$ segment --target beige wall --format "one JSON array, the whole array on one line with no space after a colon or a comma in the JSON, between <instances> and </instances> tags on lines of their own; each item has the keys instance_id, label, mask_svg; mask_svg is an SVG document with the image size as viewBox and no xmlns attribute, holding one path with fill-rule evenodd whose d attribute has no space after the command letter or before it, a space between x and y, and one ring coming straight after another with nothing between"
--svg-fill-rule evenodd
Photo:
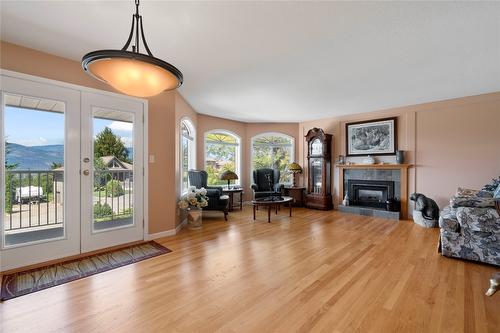
<instances>
[{"instance_id":1,"label":"beige wall","mask_svg":"<svg viewBox=\"0 0 500 333\"><path fill-rule=\"evenodd\" d=\"M441 207L449 201L450 194L454 193L459 186L478 189L495 177L500 176L500 93L496 93L448 102L430 104L423 108L421 112L416 112L416 160L417 164L416 185L418 191L427 194L436 199Z\"/></svg>"},{"instance_id":2,"label":"beige wall","mask_svg":"<svg viewBox=\"0 0 500 333\"><path fill-rule=\"evenodd\" d=\"M310 128L317 126L334 136L333 150L335 159L340 155L345 155L345 123L354 121L375 119L394 116L398 117L398 148L406 151L406 162L416 165L409 172L409 191L423 193L436 200L441 207L447 204L450 196L455 192L457 186L480 188L492 178L500 175L500 92L378 111L343 117L331 118L301 123L300 132L305 135ZM338 170L334 168L333 186L334 190L334 203L338 203ZM306 164L306 151L302 143L299 160L302 165ZM380 157L379 160L395 162L395 157Z\"/></svg>"},{"instance_id":3,"label":"beige wall","mask_svg":"<svg viewBox=\"0 0 500 333\"><path fill-rule=\"evenodd\" d=\"M500 137L498 130L500 126L500 92L482 95L366 113L345 117L338 117L300 123L246 123L198 114L177 92L166 92L149 99L149 154L155 156L155 162L149 164L149 233L155 233L173 229L179 222L178 211L176 203L180 190L179 124L183 117L189 117L196 127L197 140L197 168L204 168L204 132L215 129L226 129L241 137L241 183L246 192L245 199L251 198L250 155L251 138L258 134L268 132L279 132L295 137L295 157L301 166L306 167L306 153L304 147L304 136L310 128L317 126L334 135L333 151L334 159L340 154L345 155L345 122L398 116L398 147L408 152L407 161L416 165L410 172L409 192L418 191L435 198L442 207L458 186L478 188L500 172ZM108 87L83 73L79 62L7 43L0 42L0 67L6 69L103 90L112 90ZM334 170L333 188L336 204L338 195L337 179L339 174ZM305 174L297 180L301 184L308 174L306 169ZM384 160L394 161L394 157L385 157Z\"/></svg>"}]
</instances>

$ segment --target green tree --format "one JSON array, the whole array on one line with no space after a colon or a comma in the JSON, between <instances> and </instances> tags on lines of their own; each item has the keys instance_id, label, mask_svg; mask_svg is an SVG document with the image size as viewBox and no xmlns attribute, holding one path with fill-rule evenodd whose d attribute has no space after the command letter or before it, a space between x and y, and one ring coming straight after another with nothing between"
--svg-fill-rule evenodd
<instances>
[{"instance_id":1,"label":"green tree","mask_svg":"<svg viewBox=\"0 0 500 333\"><path fill-rule=\"evenodd\" d=\"M289 139L277 136L264 136L257 139L253 142L252 165L254 170L262 168L271 168L280 170L280 181L284 183L288 183L292 181L292 175L287 172L287 167L291 160L291 143Z\"/></svg>"},{"instance_id":2,"label":"green tree","mask_svg":"<svg viewBox=\"0 0 500 333\"><path fill-rule=\"evenodd\" d=\"M236 172L236 166L235 162L236 156L236 151L237 147L233 145L227 145L223 144L211 143L206 146L207 155L210 162L206 164L205 169L208 174L208 185L222 185L227 184L227 181L220 180L220 175L224 172L228 170Z\"/></svg>"},{"instance_id":3,"label":"green tree","mask_svg":"<svg viewBox=\"0 0 500 333\"><path fill-rule=\"evenodd\" d=\"M51 167L52 170L54 170L63 166L63 163L57 162L52 162Z\"/></svg>"},{"instance_id":4,"label":"green tree","mask_svg":"<svg viewBox=\"0 0 500 333\"><path fill-rule=\"evenodd\" d=\"M107 182L106 187L107 196L110 197L117 197L121 196L125 194L125 192L121 184L118 180L109 180L111 181Z\"/></svg>"},{"instance_id":5,"label":"green tree","mask_svg":"<svg viewBox=\"0 0 500 333\"><path fill-rule=\"evenodd\" d=\"M101 157L95 157L94 162L94 190L98 190L102 189L105 184L112 178L111 173L107 171L108 169Z\"/></svg>"},{"instance_id":6,"label":"green tree","mask_svg":"<svg viewBox=\"0 0 500 333\"><path fill-rule=\"evenodd\" d=\"M96 159L100 157L107 156L114 156L120 160L128 163L132 163L128 156L128 153L119 135L114 134L110 128L106 127L96 136L96 138L94 141L94 153Z\"/></svg>"},{"instance_id":7,"label":"green tree","mask_svg":"<svg viewBox=\"0 0 500 333\"><path fill-rule=\"evenodd\" d=\"M8 156L10 152L10 144L5 140L5 157L6 155L5 164L6 173L5 182L5 209L8 214L12 211L12 202L15 195L16 181L13 177L13 175L7 171L15 169L19 165L17 164L8 163Z\"/></svg>"}]
</instances>

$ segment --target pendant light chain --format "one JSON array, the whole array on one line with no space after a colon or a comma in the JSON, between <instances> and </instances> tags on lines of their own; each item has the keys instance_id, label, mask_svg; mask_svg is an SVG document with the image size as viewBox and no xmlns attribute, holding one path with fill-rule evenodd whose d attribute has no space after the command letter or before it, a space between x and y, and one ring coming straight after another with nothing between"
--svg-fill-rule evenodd
<instances>
[{"instance_id":1,"label":"pendant light chain","mask_svg":"<svg viewBox=\"0 0 500 333\"><path fill-rule=\"evenodd\" d=\"M129 36L126 43L121 50L123 51L127 51L134 36L134 29L135 31L135 45L132 45L132 52L136 53L140 53L140 40L142 37L142 42L144 47L146 51L149 56L153 56L153 55L148 46L145 38L143 26L142 21L142 15L139 15L139 8L140 2L139 0L135 0L136 11L132 18L132 24Z\"/></svg>"},{"instance_id":2,"label":"pendant light chain","mask_svg":"<svg viewBox=\"0 0 500 333\"><path fill-rule=\"evenodd\" d=\"M136 10L135 16L136 26L136 43L135 47L136 51L134 52L140 53L139 50L139 26L138 24L140 16L139 13L139 0L135 0ZM133 49L134 51L134 48Z\"/></svg>"}]
</instances>

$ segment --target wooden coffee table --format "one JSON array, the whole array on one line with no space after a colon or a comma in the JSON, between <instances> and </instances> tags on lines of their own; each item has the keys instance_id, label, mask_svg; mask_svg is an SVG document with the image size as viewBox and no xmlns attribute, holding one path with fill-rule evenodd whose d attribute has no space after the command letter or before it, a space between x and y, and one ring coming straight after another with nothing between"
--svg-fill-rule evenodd
<instances>
[{"instance_id":1,"label":"wooden coffee table","mask_svg":"<svg viewBox=\"0 0 500 333\"><path fill-rule=\"evenodd\" d=\"M253 210L253 218L255 221L256 217L256 208L258 208L258 206L267 206L268 210L268 223L270 223L271 219L271 211L274 207L274 209L276 213L277 214L279 206L286 204L288 204L289 208L289 215L291 218L292 214L292 205L293 197L283 196L282 199L271 200L257 199L252 200Z\"/></svg>"}]
</instances>

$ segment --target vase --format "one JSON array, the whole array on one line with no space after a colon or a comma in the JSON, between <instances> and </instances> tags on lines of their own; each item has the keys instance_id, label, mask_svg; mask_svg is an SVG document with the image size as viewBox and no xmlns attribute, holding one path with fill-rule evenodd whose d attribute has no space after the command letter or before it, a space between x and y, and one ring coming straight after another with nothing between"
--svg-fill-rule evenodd
<instances>
[{"instance_id":1,"label":"vase","mask_svg":"<svg viewBox=\"0 0 500 333\"><path fill-rule=\"evenodd\" d=\"M188 224L188 228L193 230L202 228L202 208L192 207L187 209L187 214Z\"/></svg>"},{"instance_id":2,"label":"vase","mask_svg":"<svg viewBox=\"0 0 500 333\"><path fill-rule=\"evenodd\" d=\"M404 151L402 150L397 150L396 153L396 160L398 164L403 164L404 162Z\"/></svg>"}]
</instances>

